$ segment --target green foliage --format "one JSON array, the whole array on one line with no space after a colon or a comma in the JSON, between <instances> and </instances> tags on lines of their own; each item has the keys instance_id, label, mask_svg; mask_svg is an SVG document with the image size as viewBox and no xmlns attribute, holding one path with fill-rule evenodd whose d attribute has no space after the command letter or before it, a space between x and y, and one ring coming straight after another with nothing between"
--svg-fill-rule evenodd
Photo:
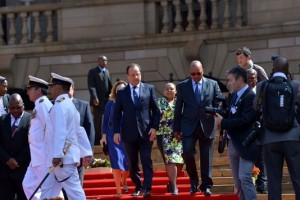
<instances>
[{"instance_id":1,"label":"green foliage","mask_svg":"<svg viewBox=\"0 0 300 200\"><path fill-rule=\"evenodd\" d=\"M110 161L106 159L96 158L95 158L93 162L90 167L90 168L103 167L110 167Z\"/></svg>"}]
</instances>

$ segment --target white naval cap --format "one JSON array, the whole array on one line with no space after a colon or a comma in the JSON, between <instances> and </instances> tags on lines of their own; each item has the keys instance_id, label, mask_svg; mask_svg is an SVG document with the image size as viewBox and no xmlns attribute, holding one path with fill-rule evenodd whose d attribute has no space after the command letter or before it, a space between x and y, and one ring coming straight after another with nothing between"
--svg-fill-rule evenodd
<instances>
[{"instance_id":1,"label":"white naval cap","mask_svg":"<svg viewBox=\"0 0 300 200\"><path fill-rule=\"evenodd\" d=\"M6 79L6 77L0 76L0 82L4 82Z\"/></svg>"},{"instance_id":2,"label":"white naval cap","mask_svg":"<svg viewBox=\"0 0 300 200\"><path fill-rule=\"evenodd\" d=\"M70 87L72 83L72 80L70 78L61 76L55 73L51 73L51 79L48 85L57 85L55 84L61 85L65 85Z\"/></svg>"},{"instance_id":3,"label":"white naval cap","mask_svg":"<svg viewBox=\"0 0 300 200\"><path fill-rule=\"evenodd\" d=\"M45 80L29 75L28 78L29 76L29 80L27 85L26 88L37 87L39 87L47 89L48 87L48 82L45 81Z\"/></svg>"}]
</instances>

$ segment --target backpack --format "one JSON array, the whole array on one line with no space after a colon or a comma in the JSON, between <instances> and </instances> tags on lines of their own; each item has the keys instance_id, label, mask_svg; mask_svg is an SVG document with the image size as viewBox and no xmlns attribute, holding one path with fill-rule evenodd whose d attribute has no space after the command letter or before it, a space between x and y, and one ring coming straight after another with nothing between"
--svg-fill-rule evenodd
<instances>
[{"instance_id":1,"label":"backpack","mask_svg":"<svg viewBox=\"0 0 300 200\"><path fill-rule=\"evenodd\" d=\"M293 89L288 79L281 77L273 77L263 83L262 89L264 92L263 105L262 110L264 127L270 131L283 132L289 131L294 125L295 117L295 113L294 94Z\"/></svg>"}]
</instances>

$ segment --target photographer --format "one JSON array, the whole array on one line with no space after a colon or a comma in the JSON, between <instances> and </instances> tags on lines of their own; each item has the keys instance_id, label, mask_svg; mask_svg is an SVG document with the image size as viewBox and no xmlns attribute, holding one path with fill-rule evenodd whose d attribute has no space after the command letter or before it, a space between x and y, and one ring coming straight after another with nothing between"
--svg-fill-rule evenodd
<instances>
[{"instance_id":1,"label":"photographer","mask_svg":"<svg viewBox=\"0 0 300 200\"><path fill-rule=\"evenodd\" d=\"M237 189L240 200L252 200L257 199L257 195L255 187L252 180L252 171L257 154L257 147L254 143L248 148L244 147L242 143L252 131L252 126L255 120L255 112L252 106L253 100L255 96L254 92L249 87L247 84L247 74L246 70L238 66L229 70L227 75L229 88L232 94L232 98L229 109L228 119L223 119L222 115L216 114L215 121L217 127L227 131L229 137L228 148L229 159L235 186Z\"/></svg>"},{"instance_id":2,"label":"photographer","mask_svg":"<svg viewBox=\"0 0 300 200\"><path fill-rule=\"evenodd\" d=\"M266 82L258 83L256 96L253 105L254 109L259 110L262 108L263 117L262 132L261 137L258 139L263 146L263 155L265 162L266 169L268 177L268 200L281 200L282 185L282 172L285 159L288 169L293 185L296 197L296 200L300 199L300 142L300 136L299 125L295 119L291 120L285 120L293 116L294 112L283 112L283 110L295 109L295 103L300 101L300 82L292 80L287 82L289 71L289 64L287 59L279 56L272 56L273 64L273 74L266 88ZM271 81L278 82L280 86L290 85L291 90L285 90L292 92L291 98L292 102L290 105L288 102L288 96L280 95L278 101L270 102L268 98L272 96L272 91L270 88ZM285 130L282 129L286 127L282 125L278 127L277 124L285 123L290 121L291 125ZM272 102L279 103L280 109L273 108L269 110L270 105L276 105ZM271 127L268 125L270 121L273 122L279 120L279 122ZM261 91L263 91L263 101L261 101ZM261 107L261 102L263 103Z\"/></svg>"}]
</instances>

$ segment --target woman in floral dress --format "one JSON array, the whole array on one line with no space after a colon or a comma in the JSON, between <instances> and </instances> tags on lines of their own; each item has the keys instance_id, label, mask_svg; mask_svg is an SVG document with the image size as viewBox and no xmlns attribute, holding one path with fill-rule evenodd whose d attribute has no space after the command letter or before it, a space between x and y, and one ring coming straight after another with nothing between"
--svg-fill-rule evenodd
<instances>
[{"instance_id":1,"label":"woman in floral dress","mask_svg":"<svg viewBox=\"0 0 300 200\"><path fill-rule=\"evenodd\" d=\"M167 186L169 192L170 192L174 195L178 195L178 190L176 184L177 177L181 173L184 162L182 156L182 145L181 141L177 141L173 134L173 123L175 104L176 86L172 83L166 83L164 91L164 97L158 99L158 106L160 109L161 116L159 129L157 133L157 141L158 147L161 153L164 160L167 174L168 174L169 182Z\"/></svg>"}]
</instances>

